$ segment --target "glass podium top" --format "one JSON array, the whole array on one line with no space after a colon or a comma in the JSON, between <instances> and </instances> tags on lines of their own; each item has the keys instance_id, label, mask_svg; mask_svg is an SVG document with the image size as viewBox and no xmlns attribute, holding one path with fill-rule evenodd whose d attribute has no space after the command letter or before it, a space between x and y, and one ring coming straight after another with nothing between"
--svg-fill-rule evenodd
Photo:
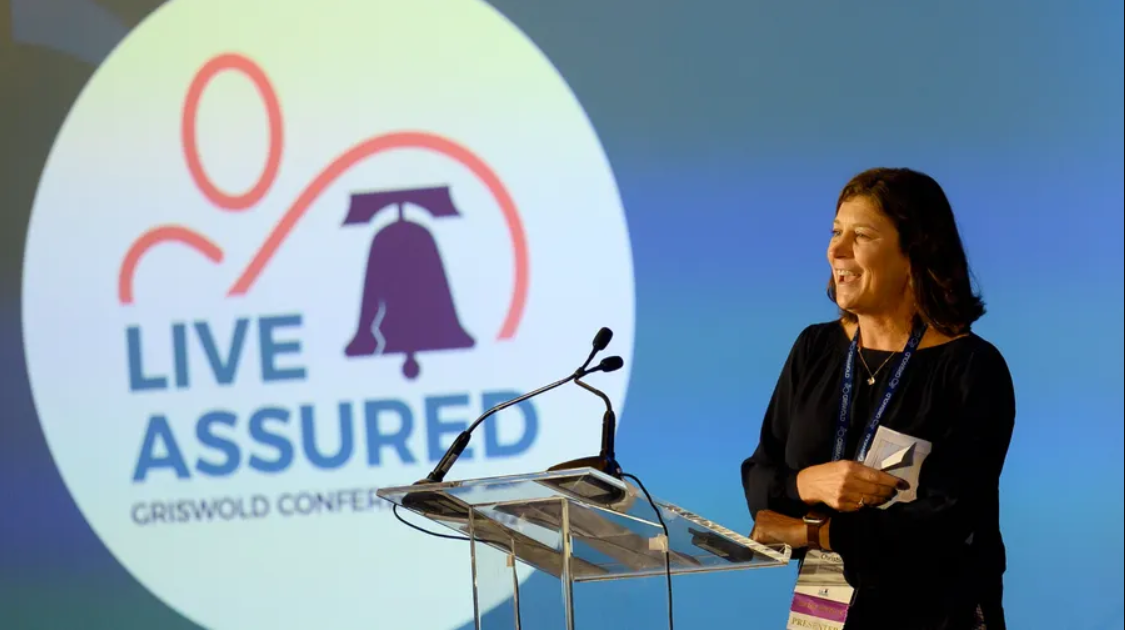
<instances>
[{"instance_id":1,"label":"glass podium top","mask_svg":"<svg viewBox=\"0 0 1125 630\"><path fill-rule=\"evenodd\" d=\"M664 536L660 521L644 493L632 485L589 467L539 473L387 488L377 492L382 498L517 558L556 577L564 576L565 531L570 533L571 567L565 574L575 582L641 577L665 574ZM787 545L763 545L682 508L653 497L669 533L670 568L673 574L785 566L790 561L791 551Z\"/></svg>"}]
</instances>

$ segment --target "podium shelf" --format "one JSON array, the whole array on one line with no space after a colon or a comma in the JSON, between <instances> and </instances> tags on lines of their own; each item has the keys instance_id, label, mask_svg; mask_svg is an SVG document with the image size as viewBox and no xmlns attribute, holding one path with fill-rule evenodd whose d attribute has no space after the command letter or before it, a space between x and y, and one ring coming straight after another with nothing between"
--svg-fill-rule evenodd
<instances>
[{"instance_id":1,"label":"podium shelf","mask_svg":"<svg viewBox=\"0 0 1125 630\"><path fill-rule=\"evenodd\" d=\"M378 496L560 579L575 582L589 582L665 575L665 544L668 548L671 573L683 574L787 566L792 552L787 545L763 545L683 508L653 497L670 535L666 544L660 521L644 493L632 485L592 468L575 469L380 489Z\"/></svg>"}]
</instances>

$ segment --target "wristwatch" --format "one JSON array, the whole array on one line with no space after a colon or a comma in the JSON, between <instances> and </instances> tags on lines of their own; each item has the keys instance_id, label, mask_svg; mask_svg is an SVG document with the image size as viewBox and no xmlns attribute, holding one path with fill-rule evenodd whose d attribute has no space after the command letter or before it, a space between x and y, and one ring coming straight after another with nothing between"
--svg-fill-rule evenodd
<instances>
[{"instance_id":1,"label":"wristwatch","mask_svg":"<svg viewBox=\"0 0 1125 630\"><path fill-rule=\"evenodd\" d=\"M808 549L821 550L820 539L820 528L827 522L828 518L825 514L815 511L811 511L802 518L806 525L808 541Z\"/></svg>"}]
</instances>

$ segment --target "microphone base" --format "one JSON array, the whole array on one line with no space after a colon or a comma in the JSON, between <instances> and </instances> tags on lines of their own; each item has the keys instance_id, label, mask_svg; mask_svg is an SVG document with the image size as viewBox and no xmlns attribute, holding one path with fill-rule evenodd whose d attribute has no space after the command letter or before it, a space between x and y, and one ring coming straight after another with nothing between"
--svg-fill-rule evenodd
<instances>
[{"instance_id":1,"label":"microphone base","mask_svg":"<svg viewBox=\"0 0 1125 630\"><path fill-rule=\"evenodd\" d=\"M567 487L568 493L576 493L585 500L601 505L608 506L618 505L629 497L628 493L620 488L595 479L589 479L586 483ZM576 459L554 465L547 469L547 472L574 470L586 468L594 469L618 480L624 482L623 472L616 460L602 455Z\"/></svg>"},{"instance_id":2,"label":"microphone base","mask_svg":"<svg viewBox=\"0 0 1125 630\"><path fill-rule=\"evenodd\" d=\"M584 468L591 468L599 471L617 479L623 480L622 470L619 464L613 459L599 455L576 459L554 465L548 468L546 472L552 472Z\"/></svg>"}]
</instances>

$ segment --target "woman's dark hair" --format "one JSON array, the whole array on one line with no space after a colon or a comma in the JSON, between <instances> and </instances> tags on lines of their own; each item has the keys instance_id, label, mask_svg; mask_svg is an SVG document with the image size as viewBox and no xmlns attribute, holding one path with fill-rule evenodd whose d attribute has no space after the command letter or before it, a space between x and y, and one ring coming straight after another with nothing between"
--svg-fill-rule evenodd
<instances>
[{"instance_id":1,"label":"woman's dark hair","mask_svg":"<svg viewBox=\"0 0 1125 630\"><path fill-rule=\"evenodd\" d=\"M874 168L856 175L842 189L837 202L837 213L843 202L861 197L872 201L895 226L899 234L899 246L910 262L915 303L920 315L927 324L946 335L953 336L969 332L973 323L986 313L983 301L973 290L970 270L951 206L941 186L930 176L906 168ZM833 276L828 282L828 297L836 302L835 281ZM841 316L855 322L855 314L842 311Z\"/></svg>"}]
</instances>

